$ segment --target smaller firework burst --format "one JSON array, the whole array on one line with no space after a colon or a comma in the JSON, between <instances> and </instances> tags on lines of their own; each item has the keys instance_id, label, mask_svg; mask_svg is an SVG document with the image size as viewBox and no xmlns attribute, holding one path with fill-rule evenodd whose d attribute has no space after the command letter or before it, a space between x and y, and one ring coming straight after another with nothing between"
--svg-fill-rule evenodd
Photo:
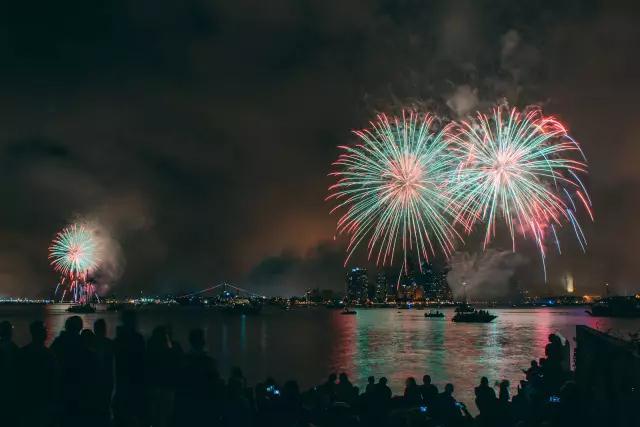
<instances>
[{"instance_id":1,"label":"smaller firework burst","mask_svg":"<svg viewBox=\"0 0 640 427\"><path fill-rule=\"evenodd\" d=\"M63 288L63 300L65 294L69 292L73 301L84 303L89 302L95 292L95 287L89 280L89 275L98 268L100 260L100 247L94 232L88 227L82 224L71 224L57 234L49 249L49 258L54 269L62 275L57 289Z\"/></svg>"}]
</instances>

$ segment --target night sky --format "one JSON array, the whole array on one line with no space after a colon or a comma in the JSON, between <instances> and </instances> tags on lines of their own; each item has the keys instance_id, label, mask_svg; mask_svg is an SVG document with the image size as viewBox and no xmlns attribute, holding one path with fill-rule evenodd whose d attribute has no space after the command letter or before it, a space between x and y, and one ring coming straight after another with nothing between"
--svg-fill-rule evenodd
<instances>
[{"instance_id":1,"label":"night sky","mask_svg":"<svg viewBox=\"0 0 640 427\"><path fill-rule=\"evenodd\" d=\"M638 259L640 188L639 56L640 30L638 10L615 6L627 2L475 0L426 2L422 0L347 1L341 0L165 1L79 0L62 2L10 1L0 15L0 194L0 295L45 295L57 281L47 262L47 244L59 229L76 217L98 221L114 240L109 269L101 273L105 290L124 294L201 288L225 280L269 293L299 292L310 287L343 287L344 239L334 240L335 220L325 202L330 164L338 154L337 145L354 141L349 130L363 126L377 112L417 106L454 119L473 108L485 109L505 97L515 107L538 103L567 124L589 158L590 174L587 182L594 204L596 223L581 215L589 246L583 255L569 229L562 232L563 254L548 259L550 284L557 287L564 272L572 271L578 292L598 292L604 280L622 292L640 291L640 263ZM545 286L533 243L523 243L519 280L535 289ZM473 237L463 251L480 250ZM498 240L493 249L505 249Z\"/></svg>"}]
</instances>

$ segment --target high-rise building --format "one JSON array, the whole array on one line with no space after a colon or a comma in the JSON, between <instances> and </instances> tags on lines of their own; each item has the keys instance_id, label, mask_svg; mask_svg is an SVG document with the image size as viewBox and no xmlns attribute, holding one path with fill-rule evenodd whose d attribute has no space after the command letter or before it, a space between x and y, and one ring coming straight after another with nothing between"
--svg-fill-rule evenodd
<instances>
[{"instance_id":1,"label":"high-rise building","mask_svg":"<svg viewBox=\"0 0 640 427\"><path fill-rule=\"evenodd\" d=\"M385 302L387 295L389 286L388 283L387 274L382 271L377 273L375 285L376 285L376 293L375 298L376 302Z\"/></svg>"},{"instance_id":2,"label":"high-rise building","mask_svg":"<svg viewBox=\"0 0 640 427\"><path fill-rule=\"evenodd\" d=\"M422 272L423 270L424 292L425 298L431 301L451 301L453 298L452 293L447 280L447 274L450 269L446 266L439 266L435 264L425 263L424 262Z\"/></svg>"},{"instance_id":3,"label":"high-rise building","mask_svg":"<svg viewBox=\"0 0 640 427\"><path fill-rule=\"evenodd\" d=\"M348 272L346 277L347 293L347 300L351 302L362 302L367 299L369 286L368 285L367 269L354 268Z\"/></svg>"}]
</instances>

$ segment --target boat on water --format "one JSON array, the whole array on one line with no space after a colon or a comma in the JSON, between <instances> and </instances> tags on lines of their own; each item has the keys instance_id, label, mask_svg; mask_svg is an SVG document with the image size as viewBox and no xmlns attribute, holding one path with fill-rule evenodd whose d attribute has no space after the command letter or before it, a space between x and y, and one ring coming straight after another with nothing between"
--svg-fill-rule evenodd
<instances>
[{"instance_id":1,"label":"boat on water","mask_svg":"<svg viewBox=\"0 0 640 427\"><path fill-rule=\"evenodd\" d=\"M72 305L67 308L66 311L70 313L81 314L88 314L95 313L96 311L94 307L89 304L78 304L76 305Z\"/></svg>"},{"instance_id":2,"label":"boat on water","mask_svg":"<svg viewBox=\"0 0 640 427\"><path fill-rule=\"evenodd\" d=\"M354 315L358 313L354 310L350 309L346 307L341 311L342 316L343 315Z\"/></svg>"},{"instance_id":3,"label":"boat on water","mask_svg":"<svg viewBox=\"0 0 640 427\"><path fill-rule=\"evenodd\" d=\"M445 318L444 313L443 313L439 311L432 312L434 311L430 311L425 313L424 312L424 317L427 318Z\"/></svg>"},{"instance_id":4,"label":"boat on water","mask_svg":"<svg viewBox=\"0 0 640 427\"><path fill-rule=\"evenodd\" d=\"M454 317L452 319L453 322L470 323L488 323L494 320L497 316L491 313L486 310L477 310L465 302L456 308Z\"/></svg>"},{"instance_id":5,"label":"boat on water","mask_svg":"<svg viewBox=\"0 0 640 427\"><path fill-rule=\"evenodd\" d=\"M590 310L585 311L590 315L596 317L624 317L629 318L640 317L640 298L637 296L610 296L600 300L591 305Z\"/></svg>"}]
</instances>

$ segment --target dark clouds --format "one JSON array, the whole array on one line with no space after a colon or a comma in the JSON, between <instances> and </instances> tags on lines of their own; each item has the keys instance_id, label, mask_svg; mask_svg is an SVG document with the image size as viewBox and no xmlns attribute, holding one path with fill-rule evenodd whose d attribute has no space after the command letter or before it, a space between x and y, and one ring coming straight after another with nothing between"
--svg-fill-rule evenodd
<instances>
[{"instance_id":1,"label":"dark clouds","mask_svg":"<svg viewBox=\"0 0 640 427\"><path fill-rule=\"evenodd\" d=\"M639 230L635 217L640 200L637 163L638 107L637 11L595 1L490 2L486 1L350 1L115 1L86 2L15 2L0 16L0 192L5 205L0 211L0 292L35 294L50 287L55 279L46 262L46 245L57 229L76 216L100 216L119 240L125 267L117 288L123 291L184 289L222 281L271 283L276 289L309 288L297 280L265 280L263 273L273 256L286 260L285 274L322 277L329 287L344 279L340 262L332 263L339 249L324 250L322 242L331 241L335 218L329 216L325 203L328 165L337 153L335 146L350 139L349 129L363 125L373 111L411 104L429 107L443 114L465 113L475 102L481 108L505 97L515 106L537 101L569 123L591 161L590 185L597 215L595 224L586 226L590 249L581 256L575 243L568 244L563 256L550 259L550 279L557 280L568 269L573 270L577 289L596 289L602 280L636 289L639 270L634 256ZM321 265L332 273L318 276L309 265Z\"/></svg>"},{"instance_id":2,"label":"dark clouds","mask_svg":"<svg viewBox=\"0 0 640 427\"><path fill-rule=\"evenodd\" d=\"M267 294L280 293L286 295L302 294L305 290L317 288L344 291L345 275L341 267L344 257L342 249L333 242L321 242L315 247L300 255L287 251L275 256L267 257L252 269L247 279L247 283L258 292Z\"/></svg>"}]
</instances>

